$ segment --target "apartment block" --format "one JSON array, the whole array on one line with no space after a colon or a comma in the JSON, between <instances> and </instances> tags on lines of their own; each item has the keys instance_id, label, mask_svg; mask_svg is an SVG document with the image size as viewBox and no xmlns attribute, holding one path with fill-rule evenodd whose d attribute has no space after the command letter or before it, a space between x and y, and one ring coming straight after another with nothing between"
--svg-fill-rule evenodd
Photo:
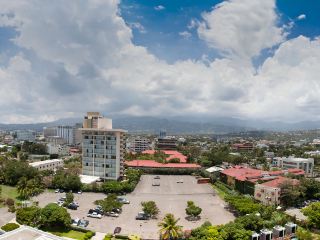
<instances>
[{"instance_id":1,"label":"apartment block","mask_svg":"<svg viewBox=\"0 0 320 240\"><path fill-rule=\"evenodd\" d=\"M126 131L121 129L112 129L112 120L105 118L97 112L88 112L84 119L82 131L82 164L83 168L82 171L83 175L95 176L104 179L117 180L123 177L124 169L125 140Z\"/></svg>"}]
</instances>

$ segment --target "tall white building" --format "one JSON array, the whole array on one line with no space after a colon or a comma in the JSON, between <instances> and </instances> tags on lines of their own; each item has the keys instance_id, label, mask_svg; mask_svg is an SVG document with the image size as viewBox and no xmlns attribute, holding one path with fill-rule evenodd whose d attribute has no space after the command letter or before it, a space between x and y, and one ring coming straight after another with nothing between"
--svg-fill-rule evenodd
<instances>
[{"instance_id":1,"label":"tall white building","mask_svg":"<svg viewBox=\"0 0 320 240\"><path fill-rule=\"evenodd\" d=\"M74 127L72 126L57 126L56 129L56 136L58 136L64 139L65 139L67 144L73 144L74 142Z\"/></svg>"},{"instance_id":2,"label":"tall white building","mask_svg":"<svg viewBox=\"0 0 320 240\"><path fill-rule=\"evenodd\" d=\"M290 157L277 157L273 159L273 165L280 168L285 169L295 168L304 170L306 175L309 176L313 176L314 164L314 159L312 158L296 158L292 156L288 156Z\"/></svg>"},{"instance_id":3,"label":"tall white building","mask_svg":"<svg viewBox=\"0 0 320 240\"><path fill-rule=\"evenodd\" d=\"M105 179L117 180L123 176L124 170L125 139L125 135L126 131L121 129L112 129L112 120L105 118L97 112L88 112L83 121L83 128L81 129L82 135L82 164L83 168L82 171L83 175L88 175L98 177Z\"/></svg>"},{"instance_id":4,"label":"tall white building","mask_svg":"<svg viewBox=\"0 0 320 240\"><path fill-rule=\"evenodd\" d=\"M132 140L130 143L130 150L134 152L142 152L151 148L151 143L149 139L141 137L137 137L133 139Z\"/></svg>"}]
</instances>

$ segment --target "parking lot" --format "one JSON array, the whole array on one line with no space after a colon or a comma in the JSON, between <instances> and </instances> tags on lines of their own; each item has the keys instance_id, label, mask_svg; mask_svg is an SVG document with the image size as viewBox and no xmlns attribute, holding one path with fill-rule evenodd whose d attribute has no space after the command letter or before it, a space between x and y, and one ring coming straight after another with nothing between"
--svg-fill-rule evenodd
<instances>
[{"instance_id":1,"label":"parking lot","mask_svg":"<svg viewBox=\"0 0 320 240\"><path fill-rule=\"evenodd\" d=\"M100 232L112 232L118 226L122 228L121 234L128 234L135 233L150 239L157 239L158 235L158 222L163 218L166 213L173 213L175 217L180 218L179 224L183 226L185 230L194 228L200 226L203 222L208 221L215 225L220 224L224 224L234 219L234 217L231 213L224 209L225 205L224 201L217 196L209 184L197 184L196 179L191 176L160 176L160 186L152 186L154 179L154 175L143 175L134 192L124 197L132 203L123 205L123 211L118 218L106 217L106 216L101 219L86 218L88 210L95 207L93 202L98 199L103 199L106 195L99 193L90 193L74 194L75 200L81 206L76 210L68 210L73 218L84 218L90 221L88 228ZM135 217L141 209L141 201L155 201L160 211L158 218L144 221L135 220ZM187 203L190 200L202 208L201 219L195 222L191 222L185 219L186 215L185 210ZM39 201L39 205L42 207L51 202L55 202L61 197L65 195L64 193L51 193L47 192L37 197L35 200ZM182 179L184 183L176 183Z\"/></svg>"}]
</instances>

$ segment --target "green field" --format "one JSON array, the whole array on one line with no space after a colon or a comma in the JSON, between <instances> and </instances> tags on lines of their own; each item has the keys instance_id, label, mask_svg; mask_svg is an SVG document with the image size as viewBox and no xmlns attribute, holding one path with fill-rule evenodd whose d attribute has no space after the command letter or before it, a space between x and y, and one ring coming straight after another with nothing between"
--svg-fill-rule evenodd
<instances>
[{"instance_id":1,"label":"green field","mask_svg":"<svg viewBox=\"0 0 320 240\"><path fill-rule=\"evenodd\" d=\"M9 186L5 185L0 185L2 189L1 197L5 199L10 198L14 199L17 203L18 202L20 201L16 198L18 198L18 194L16 188L14 187ZM2 207L4 206L0 204L0 207Z\"/></svg>"}]
</instances>

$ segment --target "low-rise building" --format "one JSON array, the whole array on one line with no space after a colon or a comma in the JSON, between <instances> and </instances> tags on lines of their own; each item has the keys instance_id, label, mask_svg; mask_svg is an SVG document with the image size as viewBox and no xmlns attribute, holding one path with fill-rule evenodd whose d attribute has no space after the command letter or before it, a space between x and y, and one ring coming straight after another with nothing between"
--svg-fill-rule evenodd
<instances>
[{"instance_id":1,"label":"low-rise building","mask_svg":"<svg viewBox=\"0 0 320 240\"><path fill-rule=\"evenodd\" d=\"M288 157L277 157L273 159L272 165L276 167L278 167L282 169L300 169L304 170L306 175L310 177L313 176L314 164L314 159L312 158L296 158L292 156Z\"/></svg>"},{"instance_id":2,"label":"low-rise building","mask_svg":"<svg viewBox=\"0 0 320 240\"><path fill-rule=\"evenodd\" d=\"M58 154L60 156L65 156L71 154L69 153L70 147L66 145L65 145L50 143L48 143L47 146L47 152L50 154Z\"/></svg>"},{"instance_id":3,"label":"low-rise building","mask_svg":"<svg viewBox=\"0 0 320 240\"><path fill-rule=\"evenodd\" d=\"M31 142L35 141L36 134L35 131L29 130L19 130L15 131L15 133L17 141L27 141Z\"/></svg>"},{"instance_id":4,"label":"low-rise building","mask_svg":"<svg viewBox=\"0 0 320 240\"><path fill-rule=\"evenodd\" d=\"M151 143L149 139L141 137L136 137L138 138L134 138L130 143L130 149L131 151L139 153L144 151L150 149L150 147Z\"/></svg>"},{"instance_id":5,"label":"low-rise building","mask_svg":"<svg viewBox=\"0 0 320 240\"><path fill-rule=\"evenodd\" d=\"M288 181L293 182L291 183L295 185L299 184L299 181L295 179L290 179L285 177L279 176L274 179L260 184L256 184L255 187L254 198L259 201L265 205L278 205L280 204L281 190L281 186L284 182Z\"/></svg>"},{"instance_id":6,"label":"low-rise building","mask_svg":"<svg viewBox=\"0 0 320 240\"><path fill-rule=\"evenodd\" d=\"M53 159L51 160L46 160L37 162L29 163L29 165L39 170L40 171L48 170L55 171L59 168L63 167L63 160L61 159Z\"/></svg>"},{"instance_id":7,"label":"low-rise building","mask_svg":"<svg viewBox=\"0 0 320 240\"><path fill-rule=\"evenodd\" d=\"M248 151L252 151L253 149L253 144L249 142L245 143L238 143L232 144L231 149L235 151L244 151L242 152Z\"/></svg>"}]
</instances>

